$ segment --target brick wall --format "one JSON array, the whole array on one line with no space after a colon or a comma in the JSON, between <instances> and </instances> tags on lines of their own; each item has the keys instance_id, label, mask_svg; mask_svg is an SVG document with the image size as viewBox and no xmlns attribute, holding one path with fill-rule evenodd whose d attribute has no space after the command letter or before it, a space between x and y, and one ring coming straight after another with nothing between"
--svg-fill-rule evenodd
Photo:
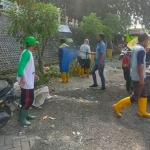
<instances>
[{"instance_id":1,"label":"brick wall","mask_svg":"<svg viewBox=\"0 0 150 150\"><path fill-rule=\"evenodd\" d=\"M0 72L4 72L10 70L14 70L16 67L19 60L19 57L22 51L20 48L19 42L18 44L13 37L9 36L6 29L6 25L8 24L8 20L6 15L2 14L0 17ZM54 63L54 62L58 61L57 50L59 45L58 40L59 39L53 38L52 38L49 43L47 47L46 48L44 55L44 62L50 63ZM35 62L37 62L37 56L35 51L34 54Z\"/></svg>"}]
</instances>

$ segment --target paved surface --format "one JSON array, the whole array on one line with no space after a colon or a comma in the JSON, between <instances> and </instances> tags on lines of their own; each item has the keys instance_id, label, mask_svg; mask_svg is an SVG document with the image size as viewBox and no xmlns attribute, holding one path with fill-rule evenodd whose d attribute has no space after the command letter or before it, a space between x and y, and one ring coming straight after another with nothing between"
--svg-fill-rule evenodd
<instances>
[{"instance_id":1,"label":"paved surface","mask_svg":"<svg viewBox=\"0 0 150 150\"><path fill-rule=\"evenodd\" d=\"M41 139L40 137L36 136L35 137L31 136L30 137L24 136L8 136L0 135L0 150L30 150L32 148L36 141Z\"/></svg>"}]
</instances>

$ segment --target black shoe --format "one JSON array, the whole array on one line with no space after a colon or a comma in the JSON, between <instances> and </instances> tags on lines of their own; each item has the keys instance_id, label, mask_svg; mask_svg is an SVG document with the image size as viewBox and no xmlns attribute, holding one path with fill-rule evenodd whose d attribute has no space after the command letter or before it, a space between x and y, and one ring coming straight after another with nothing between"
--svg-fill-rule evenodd
<instances>
[{"instance_id":1,"label":"black shoe","mask_svg":"<svg viewBox=\"0 0 150 150\"><path fill-rule=\"evenodd\" d=\"M99 86L94 84L92 85L88 87L97 87Z\"/></svg>"},{"instance_id":2,"label":"black shoe","mask_svg":"<svg viewBox=\"0 0 150 150\"><path fill-rule=\"evenodd\" d=\"M101 88L100 90L105 90L107 88L103 87L105 88Z\"/></svg>"}]
</instances>

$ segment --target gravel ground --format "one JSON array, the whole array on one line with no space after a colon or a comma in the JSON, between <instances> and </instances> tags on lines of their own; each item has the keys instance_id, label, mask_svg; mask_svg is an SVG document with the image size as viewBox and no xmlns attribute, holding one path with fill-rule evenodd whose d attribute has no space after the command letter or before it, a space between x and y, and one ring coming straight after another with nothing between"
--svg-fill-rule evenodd
<instances>
[{"instance_id":1,"label":"gravel ground","mask_svg":"<svg viewBox=\"0 0 150 150\"><path fill-rule=\"evenodd\" d=\"M33 135L41 137L41 140L32 146L32 150L150 150L150 141L149 143L150 136L150 119L146 118L141 118L137 116L137 106L136 104L123 110L123 118L117 118L112 109L112 105L117 101L122 98L127 96L128 94L125 90L123 77L121 69L115 69L114 67L120 66L120 62L115 58L112 62L108 62L105 73L107 80L107 89L104 91L100 91L99 88L92 89L88 88L88 87L92 82L91 76L90 78L81 79L77 77L72 77L69 84L61 84L57 82L49 85L50 90L52 95L58 95L58 97L49 100L45 102L42 108L32 108L30 111L37 116L36 120L32 121L32 126L28 128L24 128L16 121L18 112L16 111L13 112L13 116L10 121L0 132L2 134L10 134L17 135L21 133L28 136ZM43 120L39 120L44 116L52 117L53 118ZM148 104L148 110L150 113L150 104Z\"/></svg>"}]
</instances>

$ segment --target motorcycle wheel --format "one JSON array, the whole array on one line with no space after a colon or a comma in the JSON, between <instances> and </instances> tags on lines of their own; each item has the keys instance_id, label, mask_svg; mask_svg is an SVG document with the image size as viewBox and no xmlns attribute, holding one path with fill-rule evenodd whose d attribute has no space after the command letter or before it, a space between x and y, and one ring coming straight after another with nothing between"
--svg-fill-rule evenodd
<instances>
[{"instance_id":1,"label":"motorcycle wheel","mask_svg":"<svg viewBox=\"0 0 150 150\"><path fill-rule=\"evenodd\" d=\"M122 60L123 56L119 56L119 60Z\"/></svg>"},{"instance_id":2,"label":"motorcycle wheel","mask_svg":"<svg viewBox=\"0 0 150 150\"><path fill-rule=\"evenodd\" d=\"M5 112L8 113L11 117L11 110L9 106L5 105L4 106L0 108L0 112ZM6 125L10 118L8 118L5 122L1 123L0 124L0 128L1 128Z\"/></svg>"}]
</instances>

